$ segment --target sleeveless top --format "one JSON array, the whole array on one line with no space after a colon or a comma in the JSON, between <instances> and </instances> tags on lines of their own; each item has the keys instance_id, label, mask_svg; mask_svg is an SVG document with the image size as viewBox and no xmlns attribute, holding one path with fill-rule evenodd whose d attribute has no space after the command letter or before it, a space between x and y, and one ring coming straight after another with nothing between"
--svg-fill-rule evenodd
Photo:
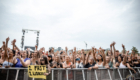
<instances>
[{"instance_id":1,"label":"sleeveless top","mask_svg":"<svg viewBox=\"0 0 140 80\"><path fill-rule=\"evenodd\" d=\"M2 66L4 66L2 67L8 66L8 61L4 61ZM13 64L13 63L9 62L9 64L12 68Z\"/></svg>"},{"instance_id":2,"label":"sleeveless top","mask_svg":"<svg viewBox=\"0 0 140 80\"><path fill-rule=\"evenodd\" d=\"M81 63L76 63L76 68L83 68L83 64Z\"/></svg>"},{"instance_id":3,"label":"sleeveless top","mask_svg":"<svg viewBox=\"0 0 140 80\"><path fill-rule=\"evenodd\" d=\"M69 62L68 66L69 64L69 67L72 63L73 62ZM67 66L66 62L63 63Z\"/></svg>"},{"instance_id":4,"label":"sleeveless top","mask_svg":"<svg viewBox=\"0 0 140 80\"><path fill-rule=\"evenodd\" d=\"M99 66L97 62L98 69L99 68L103 68L104 66L103 65L103 61Z\"/></svg>"},{"instance_id":5,"label":"sleeveless top","mask_svg":"<svg viewBox=\"0 0 140 80\"><path fill-rule=\"evenodd\" d=\"M113 62L110 61L108 64L111 69L113 66Z\"/></svg>"},{"instance_id":6,"label":"sleeveless top","mask_svg":"<svg viewBox=\"0 0 140 80\"><path fill-rule=\"evenodd\" d=\"M119 66L119 68L126 68L126 66L122 64L122 61Z\"/></svg>"},{"instance_id":7,"label":"sleeveless top","mask_svg":"<svg viewBox=\"0 0 140 80\"><path fill-rule=\"evenodd\" d=\"M34 64L33 63L32 61L30 62L30 65L36 65L36 61L38 61L37 59ZM31 59L30 59L31 60Z\"/></svg>"},{"instance_id":8,"label":"sleeveless top","mask_svg":"<svg viewBox=\"0 0 140 80\"><path fill-rule=\"evenodd\" d=\"M16 67L23 67L23 66L18 58L17 57L17 62L15 66ZM30 58L25 58L24 61L25 62L28 60L30 60Z\"/></svg>"}]
</instances>

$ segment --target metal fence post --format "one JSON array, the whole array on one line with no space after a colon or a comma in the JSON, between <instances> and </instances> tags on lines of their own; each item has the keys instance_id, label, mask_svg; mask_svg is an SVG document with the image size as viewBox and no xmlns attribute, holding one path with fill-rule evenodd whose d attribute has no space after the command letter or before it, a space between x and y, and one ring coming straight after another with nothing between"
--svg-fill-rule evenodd
<instances>
[{"instance_id":1,"label":"metal fence post","mask_svg":"<svg viewBox=\"0 0 140 80\"><path fill-rule=\"evenodd\" d=\"M124 77L124 68L123 70L123 79Z\"/></svg>"},{"instance_id":2,"label":"metal fence post","mask_svg":"<svg viewBox=\"0 0 140 80\"><path fill-rule=\"evenodd\" d=\"M66 69L67 80L68 80L68 70Z\"/></svg>"},{"instance_id":3,"label":"metal fence post","mask_svg":"<svg viewBox=\"0 0 140 80\"><path fill-rule=\"evenodd\" d=\"M62 70L60 70L59 73L59 79L62 80Z\"/></svg>"},{"instance_id":4,"label":"metal fence post","mask_svg":"<svg viewBox=\"0 0 140 80\"><path fill-rule=\"evenodd\" d=\"M113 69L113 80L115 80L115 70L117 69Z\"/></svg>"},{"instance_id":5,"label":"metal fence post","mask_svg":"<svg viewBox=\"0 0 140 80\"><path fill-rule=\"evenodd\" d=\"M76 74L74 69L74 80L76 80Z\"/></svg>"},{"instance_id":6,"label":"metal fence post","mask_svg":"<svg viewBox=\"0 0 140 80\"><path fill-rule=\"evenodd\" d=\"M111 80L112 80L111 75L109 70L108 68L108 72L110 79Z\"/></svg>"},{"instance_id":7,"label":"metal fence post","mask_svg":"<svg viewBox=\"0 0 140 80\"><path fill-rule=\"evenodd\" d=\"M9 69L8 68L7 76L6 80L8 80L9 73Z\"/></svg>"},{"instance_id":8,"label":"metal fence post","mask_svg":"<svg viewBox=\"0 0 140 80\"><path fill-rule=\"evenodd\" d=\"M95 72L96 80L98 80L97 73L95 69Z\"/></svg>"},{"instance_id":9,"label":"metal fence post","mask_svg":"<svg viewBox=\"0 0 140 80\"><path fill-rule=\"evenodd\" d=\"M52 80L54 80L54 76L53 78L54 74L54 70L52 70Z\"/></svg>"},{"instance_id":10,"label":"metal fence post","mask_svg":"<svg viewBox=\"0 0 140 80\"><path fill-rule=\"evenodd\" d=\"M129 68L130 75L131 74L132 76L132 73Z\"/></svg>"},{"instance_id":11,"label":"metal fence post","mask_svg":"<svg viewBox=\"0 0 140 80\"><path fill-rule=\"evenodd\" d=\"M24 70L24 80L28 80L28 74L27 70Z\"/></svg>"},{"instance_id":12,"label":"metal fence post","mask_svg":"<svg viewBox=\"0 0 140 80\"><path fill-rule=\"evenodd\" d=\"M17 80L19 72L19 71L18 69L16 75L15 80Z\"/></svg>"},{"instance_id":13,"label":"metal fence post","mask_svg":"<svg viewBox=\"0 0 140 80\"><path fill-rule=\"evenodd\" d=\"M117 69L121 80L123 80L121 75L119 69Z\"/></svg>"},{"instance_id":14,"label":"metal fence post","mask_svg":"<svg viewBox=\"0 0 140 80\"><path fill-rule=\"evenodd\" d=\"M82 70L83 78L83 80L85 80L85 77L84 70Z\"/></svg>"},{"instance_id":15,"label":"metal fence post","mask_svg":"<svg viewBox=\"0 0 140 80\"><path fill-rule=\"evenodd\" d=\"M140 70L138 69L137 69L139 73L140 73Z\"/></svg>"}]
</instances>

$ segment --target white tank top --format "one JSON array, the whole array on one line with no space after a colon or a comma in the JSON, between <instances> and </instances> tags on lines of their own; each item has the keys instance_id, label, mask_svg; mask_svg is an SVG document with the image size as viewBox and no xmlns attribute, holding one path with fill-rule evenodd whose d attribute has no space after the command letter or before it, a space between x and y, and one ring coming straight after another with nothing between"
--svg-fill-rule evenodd
<instances>
[{"instance_id":1,"label":"white tank top","mask_svg":"<svg viewBox=\"0 0 140 80\"><path fill-rule=\"evenodd\" d=\"M81 63L76 63L76 68L83 68L83 64Z\"/></svg>"},{"instance_id":2,"label":"white tank top","mask_svg":"<svg viewBox=\"0 0 140 80\"><path fill-rule=\"evenodd\" d=\"M119 68L126 68L126 66L122 64L122 61L119 66Z\"/></svg>"},{"instance_id":3,"label":"white tank top","mask_svg":"<svg viewBox=\"0 0 140 80\"><path fill-rule=\"evenodd\" d=\"M97 62L97 64L98 68L103 68L103 61L99 66Z\"/></svg>"}]
</instances>

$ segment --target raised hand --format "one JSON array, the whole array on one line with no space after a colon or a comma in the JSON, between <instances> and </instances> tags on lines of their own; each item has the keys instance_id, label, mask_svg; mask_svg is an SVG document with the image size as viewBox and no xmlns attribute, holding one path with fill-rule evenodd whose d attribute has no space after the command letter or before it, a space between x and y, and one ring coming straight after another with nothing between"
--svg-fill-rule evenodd
<instances>
[{"instance_id":1,"label":"raised hand","mask_svg":"<svg viewBox=\"0 0 140 80\"><path fill-rule=\"evenodd\" d=\"M113 42L113 47L116 43L117 42Z\"/></svg>"},{"instance_id":2,"label":"raised hand","mask_svg":"<svg viewBox=\"0 0 140 80\"><path fill-rule=\"evenodd\" d=\"M68 49L66 46L65 48L66 52Z\"/></svg>"},{"instance_id":3,"label":"raised hand","mask_svg":"<svg viewBox=\"0 0 140 80\"><path fill-rule=\"evenodd\" d=\"M125 47L122 43L122 47L124 48Z\"/></svg>"},{"instance_id":4,"label":"raised hand","mask_svg":"<svg viewBox=\"0 0 140 80\"><path fill-rule=\"evenodd\" d=\"M15 38L11 43L11 45L13 45L14 47L16 40Z\"/></svg>"},{"instance_id":5,"label":"raised hand","mask_svg":"<svg viewBox=\"0 0 140 80\"><path fill-rule=\"evenodd\" d=\"M97 51L96 47L95 50L94 48L95 52Z\"/></svg>"},{"instance_id":6,"label":"raised hand","mask_svg":"<svg viewBox=\"0 0 140 80\"><path fill-rule=\"evenodd\" d=\"M37 51L38 46L36 44L35 47Z\"/></svg>"},{"instance_id":7,"label":"raised hand","mask_svg":"<svg viewBox=\"0 0 140 80\"><path fill-rule=\"evenodd\" d=\"M9 38L10 37L6 38L6 42L7 42L11 39Z\"/></svg>"},{"instance_id":8,"label":"raised hand","mask_svg":"<svg viewBox=\"0 0 140 80\"><path fill-rule=\"evenodd\" d=\"M76 51L76 47L74 47L74 51Z\"/></svg>"},{"instance_id":9,"label":"raised hand","mask_svg":"<svg viewBox=\"0 0 140 80\"><path fill-rule=\"evenodd\" d=\"M84 49L80 50L83 52L81 53L84 53Z\"/></svg>"},{"instance_id":10,"label":"raised hand","mask_svg":"<svg viewBox=\"0 0 140 80\"><path fill-rule=\"evenodd\" d=\"M128 52L130 51L126 51L126 54L130 53Z\"/></svg>"},{"instance_id":11,"label":"raised hand","mask_svg":"<svg viewBox=\"0 0 140 80\"><path fill-rule=\"evenodd\" d=\"M94 50L94 47L92 47L92 50Z\"/></svg>"},{"instance_id":12,"label":"raised hand","mask_svg":"<svg viewBox=\"0 0 140 80\"><path fill-rule=\"evenodd\" d=\"M112 44L111 42L110 47L112 47L113 43Z\"/></svg>"},{"instance_id":13,"label":"raised hand","mask_svg":"<svg viewBox=\"0 0 140 80\"><path fill-rule=\"evenodd\" d=\"M5 45L5 42L3 40L3 45Z\"/></svg>"}]
</instances>

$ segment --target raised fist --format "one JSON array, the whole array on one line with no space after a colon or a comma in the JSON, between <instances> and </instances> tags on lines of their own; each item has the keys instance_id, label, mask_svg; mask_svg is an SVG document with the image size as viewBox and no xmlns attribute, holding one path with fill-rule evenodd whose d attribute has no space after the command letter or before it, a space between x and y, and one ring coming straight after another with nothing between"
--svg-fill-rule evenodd
<instances>
[{"instance_id":1,"label":"raised fist","mask_svg":"<svg viewBox=\"0 0 140 80\"><path fill-rule=\"evenodd\" d=\"M125 47L122 43L122 47L124 48Z\"/></svg>"}]
</instances>

